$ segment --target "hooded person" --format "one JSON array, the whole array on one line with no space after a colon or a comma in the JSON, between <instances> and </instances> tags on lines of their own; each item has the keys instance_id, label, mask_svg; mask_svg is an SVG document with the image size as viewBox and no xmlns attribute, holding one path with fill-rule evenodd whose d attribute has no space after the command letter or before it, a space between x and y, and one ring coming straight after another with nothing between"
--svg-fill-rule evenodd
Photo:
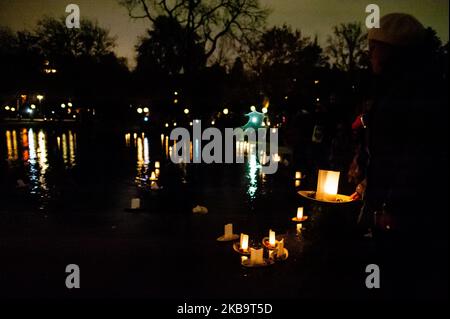
<instances>
[{"instance_id":1,"label":"hooded person","mask_svg":"<svg viewBox=\"0 0 450 319\"><path fill-rule=\"evenodd\" d=\"M400 13L392 13L380 18L380 28L370 29L368 33L370 59L372 70L376 80L373 105L364 120L368 136L368 165L366 169L366 187L364 191L364 207L361 220L368 221L380 241L384 257L400 262L395 256L403 250L403 263L414 262L413 251L423 245L435 245L436 241L441 243L442 238L433 237L440 225L443 217L437 211L439 203L430 211L430 203L441 197L442 203L445 207L445 196L439 181L439 175L435 174L434 169L443 169L442 174L446 174L448 163L446 144L440 131L446 126L440 112L445 104L442 92L429 67L429 57L426 50L426 30L420 22L411 15ZM404 289L415 295L417 288L426 286L413 284ZM402 285L412 278L403 278ZM434 258L439 255L430 253L429 257ZM419 232L426 237L418 237Z\"/></svg>"}]
</instances>

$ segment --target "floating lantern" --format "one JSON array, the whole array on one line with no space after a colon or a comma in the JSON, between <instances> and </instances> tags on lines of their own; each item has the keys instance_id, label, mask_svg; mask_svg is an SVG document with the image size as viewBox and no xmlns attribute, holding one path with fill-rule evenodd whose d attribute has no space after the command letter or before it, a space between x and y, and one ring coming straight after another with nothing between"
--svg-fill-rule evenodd
<instances>
[{"instance_id":1,"label":"floating lantern","mask_svg":"<svg viewBox=\"0 0 450 319\"><path fill-rule=\"evenodd\" d=\"M302 175L300 171L296 171L295 175L295 179L297 179L297 180L302 178Z\"/></svg>"},{"instance_id":2,"label":"floating lantern","mask_svg":"<svg viewBox=\"0 0 450 319\"><path fill-rule=\"evenodd\" d=\"M248 250L249 236L245 234L241 233L240 240L240 249L245 252Z\"/></svg>"},{"instance_id":3,"label":"floating lantern","mask_svg":"<svg viewBox=\"0 0 450 319\"><path fill-rule=\"evenodd\" d=\"M224 237L227 238L227 239L232 237L233 235L233 224L229 223L231 224L226 224L224 227Z\"/></svg>"},{"instance_id":4,"label":"floating lantern","mask_svg":"<svg viewBox=\"0 0 450 319\"><path fill-rule=\"evenodd\" d=\"M295 183L295 187L300 187L301 183L301 181L300 180L296 180Z\"/></svg>"},{"instance_id":5,"label":"floating lantern","mask_svg":"<svg viewBox=\"0 0 450 319\"><path fill-rule=\"evenodd\" d=\"M321 200L335 201L338 190L340 172L336 171L319 170L318 178L316 195L316 199Z\"/></svg>"},{"instance_id":6,"label":"floating lantern","mask_svg":"<svg viewBox=\"0 0 450 319\"><path fill-rule=\"evenodd\" d=\"M274 247L276 243L275 234L275 232L271 230L269 232L269 244Z\"/></svg>"},{"instance_id":7,"label":"floating lantern","mask_svg":"<svg viewBox=\"0 0 450 319\"><path fill-rule=\"evenodd\" d=\"M253 265L257 265L262 264L264 263L263 254L263 248L257 249L255 249L251 248L250 253L250 263Z\"/></svg>"},{"instance_id":8,"label":"floating lantern","mask_svg":"<svg viewBox=\"0 0 450 319\"><path fill-rule=\"evenodd\" d=\"M140 199L138 198L133 198L131 201L131 209L139 209L140 207Z\"/></svg>"},{"instance_id":9,"label":"floating lantern","mask_svg":"<svg viewBox=\"0 0 450 319\"><path fill-rule=\"evenodd\" d=\"M159 177L160 173L160 169L156 168L158 169L155 169L155 174L157 178Z\"/></svg>"},{"instance_id":10,"label":"floating lantern","mask_svg":"<svg viewBox=\"0 0 450 319\"><path fill-rule=\"evenodd\" d=\"M155 169L159 169L160 167L160 163L161 162L157 161L155 163Z\"/></svg>"},{"instance_id":11,"label":"floating lantern","mask_svg":"<svg viewBox=\"0 0 450 319\"><path fill-rule=\"evenodd\" d=\"M304 216L303 211L304 213L304 208L302 207L298 207L297 209L297 213L296 217L292 218L293 221L298 222L302 222L306 220L307 220L308 217L306 216Z\"/></svg>"}]
</instances>

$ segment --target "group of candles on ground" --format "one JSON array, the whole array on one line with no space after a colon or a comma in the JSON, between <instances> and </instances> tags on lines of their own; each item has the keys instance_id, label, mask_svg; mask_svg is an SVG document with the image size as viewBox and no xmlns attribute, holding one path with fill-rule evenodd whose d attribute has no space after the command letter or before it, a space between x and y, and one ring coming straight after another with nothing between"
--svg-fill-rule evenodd
<instances>
[{"instance_id":1,"label":"group of candles on ground","mask_svg":"<svg viewBox=\"0 0 450 319\"><path fill-rule=\"evenodd\" d=\"M285 242L284 238L277 240L275 231L269 229L269 236L262 239L262 243L263 247L257 248L249 247L249 235L247 234L241 233L239 242L234 242L233 249L241 255L241 264L246 267L258 267L271 265L276 261L286 260L288 257L288 251L285 247ZM224 235L216 239L219 241L232 241L237 240L239 236L233 233L233 224L225 224L224 231ZM297 234L300 235L302 228L302 222L306 220L308 217L303 215L303 207L299 207L297 210L297 216L291 219L297 222ZM264 258L264 248L268 249L268 258Z\"/></svg>"}]
</instances>

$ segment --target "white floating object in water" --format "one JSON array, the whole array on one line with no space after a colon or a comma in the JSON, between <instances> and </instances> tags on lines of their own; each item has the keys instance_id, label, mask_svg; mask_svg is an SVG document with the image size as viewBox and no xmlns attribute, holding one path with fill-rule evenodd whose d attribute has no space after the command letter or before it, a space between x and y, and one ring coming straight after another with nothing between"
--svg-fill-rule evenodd
<instances>
[{"instance_id":1,"label":"white floating object in water","mask_svg":"<svg viewBox=\"0 0 450 319\"><path fill-rule=\"evenodd\" d=\"M206 214L208 213L208 209L205 207L198 205L196 206L192 209L192 212L195 214Z\"/></svg>"},{"instance_id":2,"label":"white floating object in water","mask_svg":"<svg viewBox=\"0 0 450 319\"><path fill-rule=\"evenodd\" d=\"M140 198L133 198L131 201L131 209L140 209Z\"/></svg>"}]
</instances>

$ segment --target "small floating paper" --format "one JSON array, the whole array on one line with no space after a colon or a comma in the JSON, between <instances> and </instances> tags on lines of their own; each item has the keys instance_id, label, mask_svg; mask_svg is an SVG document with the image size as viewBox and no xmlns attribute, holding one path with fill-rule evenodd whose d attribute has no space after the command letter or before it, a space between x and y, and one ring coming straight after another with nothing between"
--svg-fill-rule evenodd
<instances>
[{"instance_id":1,"label":"small floating paper","mask_svg":"<svg viewBox=\"0 0 450 319\"><path fill-rule=\"evenodd\" d=\"M133 198L131 201L131 209L139 209L140 207L140 199L138 198Z\"/></svg>"},{"instance_id":2,"label":"small floating paper","mask_svg":"<svg viewBox=\"0 0 450 319\"><path fill-rule=\"evenodd\" d=\"M263 264L264 260L263 259L263 248L258 249L254 249L252 248L250 253L250 263L254 265L261 264Z\"/></svg>"}]
</instances>

